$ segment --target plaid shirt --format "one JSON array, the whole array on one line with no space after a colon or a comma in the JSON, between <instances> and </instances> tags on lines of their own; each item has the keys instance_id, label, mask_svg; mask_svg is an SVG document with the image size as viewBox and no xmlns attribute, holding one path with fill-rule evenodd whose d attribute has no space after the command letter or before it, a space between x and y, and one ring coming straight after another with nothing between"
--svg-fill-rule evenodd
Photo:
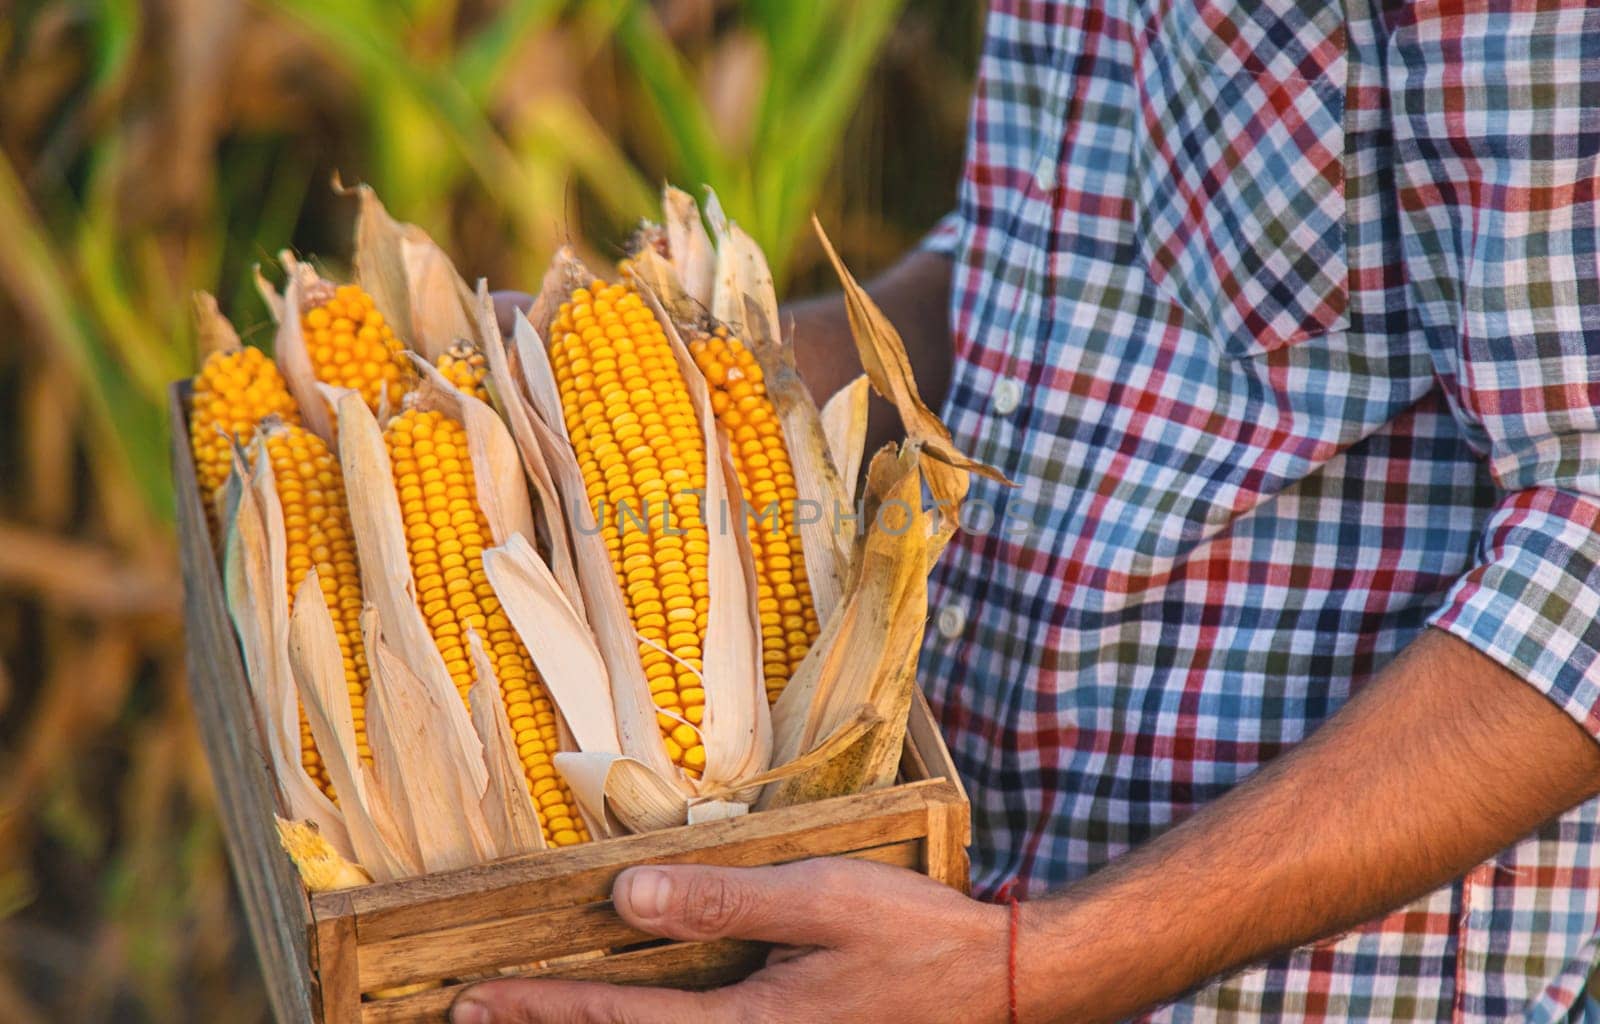
<instances>
[{"instance_id":1,"label":"plaid shirt","mask_svg":"<svg viewBox=\"0 0 1600 1024\"><path fill-rule=\"evenodd\" d=\"M958 210L929 243L954 255L955 378L944 411L959 443L1021 483L1013 492L976 479L969 523L937 570L923 672L973 796L975 887L1038 895L1083 876L1217 797L1308 734L1430 624L1446 630L1508 667L1592 733L1600 733L1600 93L1600 7L1590 2L1257 0L995 0L989 17ZM1556 1020L1573 1009L1600 943L1600 803L1571 811L1461 879L1379 920L1209 986L1154 1018Z\"/></svg>"}]
</instances>

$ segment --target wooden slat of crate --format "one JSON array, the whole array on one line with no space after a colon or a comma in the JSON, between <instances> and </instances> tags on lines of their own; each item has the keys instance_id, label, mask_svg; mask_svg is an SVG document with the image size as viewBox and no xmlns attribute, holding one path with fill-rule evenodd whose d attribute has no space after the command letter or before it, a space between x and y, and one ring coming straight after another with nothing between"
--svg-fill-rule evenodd
<instances>
[{"instance_id":1,"label":"wooden slat of crate","mask_svg":"<svg viewBox=\"0 0 1600 1024\"><path fill-rule=\"evenodd\" d=\"M230 860L275 1016L280 1023L314 1019L308 931L312 919L305 892L290 861L280 852L273 824L275 798L270 766L249 700L246 678L219 585L195 585L185 586L185 614L190 695L215 781ZM171 451L183 573L187 581L215 581L221 579L205 521L186 430L188 384L177 384L170 390L170 413L174 427Z\"/></svg>"},{"instance_id":2,"label":"wooden slat of crate","mask_svg":"<svg viewBox=\"0 0 1600 1024\"><path fill-rule=\"evenodd\" d=\"M846 798L544 852L488 865L364 887L350 892L363 943L607 898L616 873L633 863L691 861L729 866L751 866L865 848L923 835L928 807L922 790L948 784L925 781ZM312 897L313 913L322 918L327 894Z\"/></svg>"},{"instance_id":3,"label":"wooden slat of crate","mask_svg":"<svg viewBox=\"0 0 1600 1024\"><path fill-rule=\"evenodd\" d=\"M907 724L906 758L915 758L919 763L914 769L907 771L903 758L902 777L909 780L922 779L944 779L951 783L960 802L966 805L968 796L944 739L938 722L920 687L914 691Z\"/></svg>"},{"instance_id":4,"label":"wooden slat of crate","mask_svg":"<svg viewBox=\"0 0 1600 1024\"><path fill-rule=\"evenodd\" d=\"M579 964L552 965L544 969L508 975L514 977L571 979L625 984L664 985L687 989L706 989L737 981L762 966L766 953L759 945L725 940L706 943L675 943L624 952ZM360 1004L360 1024L413 1024L442 1021L451 1004L469 984L453 984L400 998L370 1001Z\"/></svg>"}]
</instances>

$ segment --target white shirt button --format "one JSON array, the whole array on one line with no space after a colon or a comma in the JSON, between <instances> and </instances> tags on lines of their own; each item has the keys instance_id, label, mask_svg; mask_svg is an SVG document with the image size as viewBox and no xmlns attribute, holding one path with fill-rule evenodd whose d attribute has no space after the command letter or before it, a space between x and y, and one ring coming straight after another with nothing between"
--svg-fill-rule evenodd
<instances>
[{"instance_id":1,"label":"white shirt button","mask_svg":"<svg viewBox=\"0 0 1600 1024\"><path fill-rule=\"evenodd\" d=\"M1053 191L1056 186L1056 162L1052 157L1046 156L1041 158L1035 169L1034 174L1035 183L1040 191L1048 193Z\"/></svg>"},{"instance_id":2,"label":"white shirt button","mask_svg":"<svg viewBox=\"0 0 1600 1024\"><path fill-rule=\"evenodd\" d=\"M993 392L992 401L993 409L996 414L1003 416L1008 416L1017 409L1021 402L1023 391L1021 383L1013 378L1004 378L997 382Z\"/></svg>"},{"instance_id":3,"label":"white shirt button","mask_svg":"<svg viewBox=\"0 0 1600 1024\"><path fill-rule=\"evenodd\" d=\"M937 614L936 623L939 634L947 639L955 639L963 633L966 623L966 613L961 606L952 604L942 607Z\"/></svg>"}]
</instances>

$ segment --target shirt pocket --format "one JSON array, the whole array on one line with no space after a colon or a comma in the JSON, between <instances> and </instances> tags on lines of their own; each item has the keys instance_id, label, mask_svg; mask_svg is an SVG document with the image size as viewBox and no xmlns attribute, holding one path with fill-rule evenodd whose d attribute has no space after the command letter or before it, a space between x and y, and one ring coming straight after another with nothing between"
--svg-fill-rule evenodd
<instances>
[{"instance_id":1,"label":"shirt pocket","mask_svg":"<svg viewBox=\"0 0 1600 1024\"><path fill-rule=\"evenodd\" d=\"M1152 0L1153 11L1136 43L1134 69L1140 107L1135 132L1136 239L1147 271L1157 287L1201 322L1224 351L1235 358L1257 355L1346 328L1349 297L1343 168L1346 49L1342 4L1307 0Z\"/></svg>"}]
</instances>

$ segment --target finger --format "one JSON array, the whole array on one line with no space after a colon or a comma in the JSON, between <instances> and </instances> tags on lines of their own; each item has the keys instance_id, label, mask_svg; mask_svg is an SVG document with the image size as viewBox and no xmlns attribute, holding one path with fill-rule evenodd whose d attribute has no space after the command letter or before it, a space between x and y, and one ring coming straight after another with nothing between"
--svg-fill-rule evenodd
<instances>
[{"instance_id":1,"label":"finger","mask_svg":"<svg viewBox=\"0 0 1600 1024\"><path fill-rule=\"evenodd\" d=\"M729 1006L729 990L696 993L660 988L614 986L600 983L547 980L507 980L477 984L458 997L450 1010L450 1024L730 1024L739 1019Z\"/></svg>"},{"instance_id":2,"label":"finger","mask_svg":"<svg viewBox=\"0 0 1600 1024\"><path fill-rule=\"evenodd\" d=\"M492 292L491 296L494 306L498 325L502 335L508 337L513 333L516 313L520 311L525 313L530 310L535 300L534 296L524 292L509 290Z\"/></svg>"},{"instance_id":3,"label":"finger","mask_svg":"<svg viewBox=\"0 0 1600 1024\"><path fill-rule=\"evenodd\" d=\"M649 866L629 869L619 876L613 888L613 902L619 915L630 924L650 933L681 940L702 941L727 937L752 939L789 945L836 946L857 929L873 894L862 890L871 880L831 860L813 860L772 867L729 868L695 865ZM848 866L868 868L879 865L857 864Z\"/></svg>"}]
</instances>

